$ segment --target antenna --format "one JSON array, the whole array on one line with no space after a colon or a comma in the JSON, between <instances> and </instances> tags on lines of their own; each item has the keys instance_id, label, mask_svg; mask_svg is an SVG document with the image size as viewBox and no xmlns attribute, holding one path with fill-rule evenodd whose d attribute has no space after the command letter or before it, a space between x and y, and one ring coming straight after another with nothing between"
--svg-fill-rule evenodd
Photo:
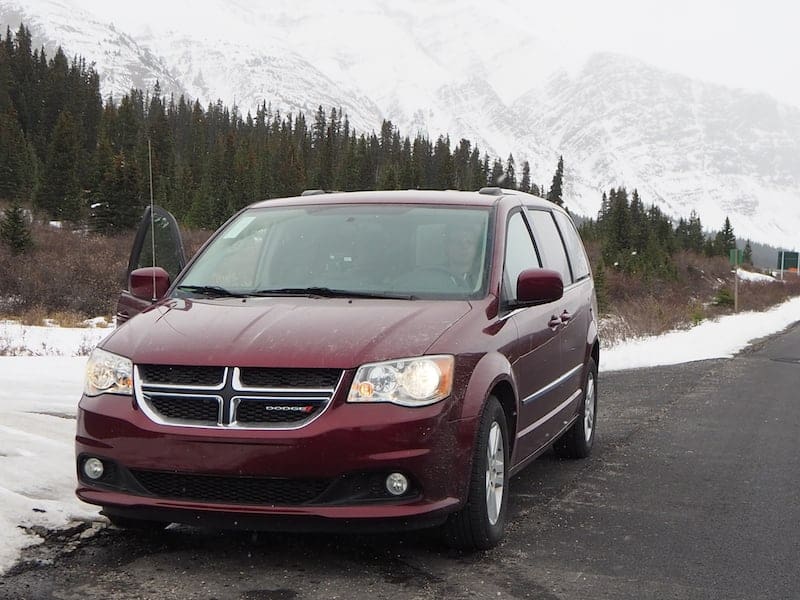
<instances>
[{"instance_id":1,"label":"antenna","mask_svg":"<svg viewBox=\"0 0 800 600\"><path fill-rule=\"evenodd\" d=\"M151 141L148 136L148 156L149 172L150 194L150 206L151 228L152 260L152 272L153 286L152 284L153 296L152 301L154 302L158 299L155 297L156 283L156 277L154 268L156 264L155 227L154 209L153 188L152 160Z\"/></svg>"}]
</instances>

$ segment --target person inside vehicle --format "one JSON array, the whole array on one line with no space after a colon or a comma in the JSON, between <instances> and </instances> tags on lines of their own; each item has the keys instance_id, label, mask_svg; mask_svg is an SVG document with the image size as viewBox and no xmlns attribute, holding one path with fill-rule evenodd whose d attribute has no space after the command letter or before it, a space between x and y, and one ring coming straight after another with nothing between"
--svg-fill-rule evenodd
<instances>
[{"instance_id":1,"label":"person inside vehicle","mask_svg":"<svg viewBox=\"0 0 800 600\"><path fill-rule=\"evenodd\" d=\"M467 226L463 227L450 226L445 231L444 247L447 260L446 269L450 274L454 284L461 288L472 289L475 283L475 261L479 245L479 235L476 228Z\"/></svg>"}]
</instances>

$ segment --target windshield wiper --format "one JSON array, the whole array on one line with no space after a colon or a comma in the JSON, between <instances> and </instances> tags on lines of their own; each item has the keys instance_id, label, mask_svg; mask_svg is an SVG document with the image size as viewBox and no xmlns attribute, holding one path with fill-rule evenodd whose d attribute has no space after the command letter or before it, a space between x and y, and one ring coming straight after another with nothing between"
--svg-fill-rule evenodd
<instances>
[{"instance_id":1,"label":"windshield wiper","mask_svg":"<svg viewBox=\"0 0 800 600\"><path fill-rule=\"evenodd\" d=\"M186 291L214 297L228 297L241 298L248 297L248 294L244 294L231 291L219 286L203 285L180 285L176 288L182 291Z\"/></svg>"},{"instance_id":2,"label":"windshield wiper","mask_svg":"<svg viewBox=\"0 0 800 600\"><path fill-rule=\"evenodd\" d=\"M267 289L257 291L250 295L259 296L315 296L333 298L365 298L415 300L417 297L406 294L397 294L389 292L367 292L327 288L329 287L307 287Z\"/></svg>"}]
</instances>

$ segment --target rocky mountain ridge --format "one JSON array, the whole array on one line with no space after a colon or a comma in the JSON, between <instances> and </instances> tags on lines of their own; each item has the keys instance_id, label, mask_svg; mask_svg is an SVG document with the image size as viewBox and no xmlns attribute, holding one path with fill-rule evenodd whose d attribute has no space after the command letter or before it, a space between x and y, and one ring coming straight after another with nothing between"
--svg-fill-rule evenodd
<instances>
[{"instance_id":1,"label":"rocky mountain ridge","mask_svg":"<svg viewBox=\"0 0 800 600\"><path fill-rule=\"evenodd\" d=\"M337 20L335 9L318 0L298 6L288 0L274 0L267 9L244 2L213 0L191 19L182 15L192 4L177 2L163 18L139 21L111 5L90 12L77 0L0 1L0 24L13 28L24 21L51 55L56 44L97 64L104 96L120 97L132 87L151 90L157 79L163 93L195 97L205 104L219 99L245 114L266 101L279 111L312 114L318 106L342 108L359 132L378 130L382 119L391 120L405 136L422 132L432 138L448 133L453 148L463 136L502 161L512 152L520 174L522 160L530 161L533 181L548 186L560 154L566 163L565 198L572 210L592 217L599 207L602 190L618 186L638 188L644 203L655 203L675 218L697 211L707 228L718 228L729 215L737 236L791 248L800 247L800 110L766 96L701 82L618 55L597 54L580 61L561 61L559 50L540 44L521 22L506 21L503 37L480 35L504 21L475 0L428 5L418 0L399 6L386 0L369 3L347 21ZM475 20L480 17L483 27L475 33Z\"/></svg>"}]
</instances>

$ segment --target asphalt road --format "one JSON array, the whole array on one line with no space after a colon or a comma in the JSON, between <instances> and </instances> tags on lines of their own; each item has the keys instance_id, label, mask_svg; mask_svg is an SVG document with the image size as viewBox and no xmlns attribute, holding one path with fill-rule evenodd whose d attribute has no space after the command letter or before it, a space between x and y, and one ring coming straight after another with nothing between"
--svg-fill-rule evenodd
<instances>
[{"instance_id":1,"label":"asphalt road","mask_svg":"<svg viewBox=\"0 0 800 600\"><path fill-rule=\"evenodd\" d=\"M490 552L470 555L449 551L429 533L373 536L256 534L176 528L157 534L133 533L108 528L83 541L76 532L52 535L0 580L0 599L83 599L179 598L252 600L413 598L660 599L800 599L800 451L800 325L764 341L731 360L706 361L671 367L600 374L599 436L593 457L582 461L560 461L548 453L511 482L511 522L505 543Z\"/></svg>"}]
</instances>

